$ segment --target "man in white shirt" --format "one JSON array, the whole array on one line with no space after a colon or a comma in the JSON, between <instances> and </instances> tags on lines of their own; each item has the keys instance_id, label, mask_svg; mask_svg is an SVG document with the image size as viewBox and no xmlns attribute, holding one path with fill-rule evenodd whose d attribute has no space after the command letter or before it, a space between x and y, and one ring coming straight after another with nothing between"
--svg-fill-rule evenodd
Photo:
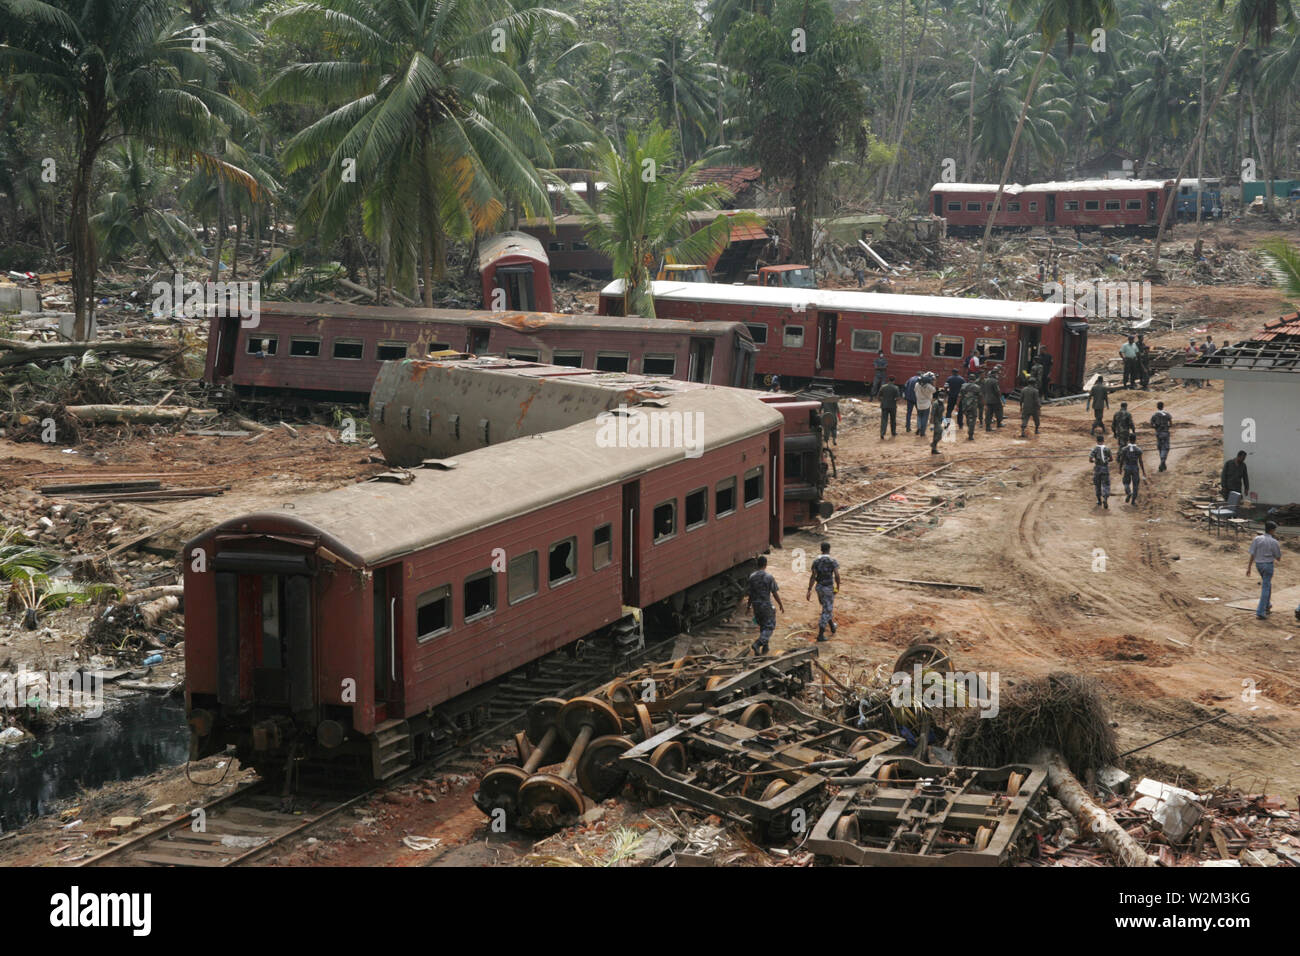
<instances>
[{"instance_id":1,"label":"man in white shirt","mask_svg":"<svg viewBox=\"0 0 1300 956\"><path fill-rule=\"evenodd\" d=\"M1266 521L1264 532L1254 538L1250 546L1246 574L1249 578L1252 562L1258 570L1261 580L1261 594L1256 614L1258 620L1266 620L1271 610L1271 585L1275 562L1281 559L1281 550L1279 542L1272 535L1278 526L1272 521Z\"/></svg>"},{"instance_id":2,"label":"man in white shirt","mask_svg":"<svg viewBox=\"0 0 1300 956\"><path fill-rule=\"evenodd\" d=\"M924 437L928 419L930 415L936 388L934 372L926 372L915 387L918 415L918 427L917 431L918 437Z\"/></svg>"}]
</instances>

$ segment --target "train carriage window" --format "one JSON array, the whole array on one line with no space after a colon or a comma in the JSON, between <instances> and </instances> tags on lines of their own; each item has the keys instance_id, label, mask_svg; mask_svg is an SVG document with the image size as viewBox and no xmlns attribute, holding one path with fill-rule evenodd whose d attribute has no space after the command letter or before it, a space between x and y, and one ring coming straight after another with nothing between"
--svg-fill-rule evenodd
<instances>
[{"instance_id":1,"label":"train carriage window","mask_svg":"<svg viewBox=\"0 0 1300 956\"><path fill-rule=\"evenodd\" d=\"M597 352L596 359L596 371L626 373L629 365L629 353Z\"/></svg>"},{"instance_id":2,"label":"train carriage window","mask_svg":"<svg viewBox=\"0 0 1300 956\"><path fill-rule=\"evenodd\" d=\"M1038 208L1038 201L1030 201L1028 208L1030 212L1035 212Z\"/></svg>"},{"instance_id":3,"label":"train carriage window","mask_svg":"<svg viewBox=\"0 0 1300 956\"><path fill-rule=\"evenodd\" d=\"M246 349L248 354L263 356L273 356L277 354L278 346L278 336L259 336L251 337L247 340Z\"/></svg>"},{"instance_id":4,"label":"train carriage window","mask_svg":"<svg viewBox=\"0 0 1300 956\"><path fill-rule=\"evenodd\" d=\"M476 573L466 578L464 584L464 621L468 623L485 617L494 612L496 605L496 573L490 569Z\"/></svg>"},{"instance_id":5,"label":"train carriage window","mask_svg":"<svg viewBox=\"0 0 1300 956\"><path fill-rule=\"evenodd\" d=\"M1011 201L1007 203L1007 212L1021 212L1021 203L1017 201Z\"/></svg>"},{"instance_id":6,"label":"train carriage window","mask_svg":"<svg viewBox=\"0 0 1300 956\"><path fill-rule=\"evenodd\" d=\"M567 247L566 243L559 241L548 242L547 250L551 252L559 252L566 251Z\"/></svg>"},{"instance_id":7,"label":"train carriage window","mask_svg":"<svg viewBox=\"0 0 1300 956\"><path fill-rule=\"evenodd\" d=\"M1079 211L1079 201L1075 200L1063 200L1063 207L1064 211Z\"/></svg>"},{"instance_id":8,"label":"train carriage window","mask_svg":"<svg viewBox=\"0 0 1300 956\"><path fill-rule=\"evenodd\" d=\"M426 354L430 354L438 352L453 351L449 343L439 342L431 342L428 344Z\"/></svg>"},{"instance_id":9,"label":"train carriage window","mask_svg":"<svg viewBox=\"0 0 1300 956\"><path fill-rule=\"evenodd\" d=\"M980 202L968 202L966 205L966 211L971 212L977 212L981 211L982 205Z\"/></svg>"},{"instance_id":10,"label":"train carriage window","mask_svg":"<svg viewBox=\"0 0 1300 956\"><path fill-rule=\"evenodd\" d=\"M582 367L583 356L583 352L579 350L557 350L553 351L551 363L558 366L575 367Z\"/></svg>"},{"instance_id":11,"label":"train carriage window","mask_svg":"<svg viewBox=\"0 0 1300 956\"><path fill-rule=\"evenodd\" d=\"M717 483L715 487L715 517L720 518L735 512L736 508L736 477L729 477Z\"/></svg>"},{"instance_id":12,"label":"train carriage window","mask_svg":"<svg viewBox=\"0 0 1300 956\"><path fill-rule=\"evenodd\" d=\"M958 212L962 211L962 203L959 201L947 203L947 211Z\"/></svg>"},{"instance_id":13,"label":"train carriage window","mask_svg":"<svg viewBox=\"0 0 1300 956\"><path fill-rule=\"evenodd\" d=\"M983 348L985 359L998 362L1005 361L1007 344L1005 339L985 338L976 338L975 343L977 348Z\"/></svg>"},{"instance_id":14,"label":"train carriage window","mask_svg":"<svg viewBox=\"0 0 1300 956\"><path fill-rule=\"evenodd\" d=\"M764 493L763 472L762 465L745 471L743 489L745 506L748 507L762 501Z\"/></svg>"},{"instance_id":15,"label":"train carriage window","mask_svg":"<svg viewBox=\"0 0 1300 956\"><path fill-rule=\"evenodd\" d=\"M755 344L760 345L767 344L768 329L766 325L758 324L747 324L746 326Z\"/></svg>"},{"instance_id":16,"label":"train carriage window","mask_svg":"<svg viewBox=\"0 0 1300 956\"><path fill-rule=\"evenodd\" d=\"M891 350L894 354L919 356L922 351L922 335L917 333L893 333L891 337Z\"/></svg>"},{"instance_id":17,"label":"train carriage window","mask_svg":"<svg viewBox=\"0 0 1300 956\"><path fill-rule=\"evenodd\" d=\"M1097 200L1085 200L1084 205L1085 211L1097 211L1100 207L1100 202Z\"/></svg>"},{"instance_id":18,"label":"train carriage window","mask_svg":"<svg viewBox=\"0 0 1300 956\"><path fill-rule=\"evenodd\" d=\"M552 544L549 549L548 568L548 586L553 587L573 579L576 575L577 560L576 555L576 537L571 537Z\"/></svg>"},{"instance_id":19,"label":"train carriage window","mask_svg":"<svg viewBox=\"0 0 1300 956\"><path fill-rule=\"evenodd\" d=\"M1106 200L1104 204L1104 208L1109 211L1117 211L1121 209L1121 204L1119 200Z\"/></svg>"},{"instance_id":20,"label":"train carriage window","mask_svg":"<svg viewBox=\"0 0 1300 956\"><path fill-rule=\"evenodd\" d=\"M538 594L538 552L533 550L524 554L518 555L511 559L508 566L507 600L512 605Z\"/></svg>"},{"instance_id":21,"label":"train carriage window","mask_svg":"<svg viewBox=\"0 0 1300 956\"><path fill-rule=\"evenodd\" d=\"M451 630L451 585L445 585L425 592L418 597L416 618L418 639L422 643Z\"/></svg>"},{"instance_id":22,"label":"train carriage window","mask_svg":"<svg viewBox=\"0 0 1300 956\"><path fill-rule=\"evenodd\" d=\"M596 528L593 534L593 570L598 570L612 563L612 527L609 523Z\"/></svg>"},{"instance_id":23,"label":"train carriage window","mask_svg":"<svg viewBox=\"0 0 1300 956\"><path fill-rule=\"evenodd\" d=\"M379 361L389 361L400 360L406 358L408 353L408 344L404 342L381 342L377 344L376 353L376 359Z\"/></svg>"},{"instance_id":24,"label":"train carriage window","mask_svg":"<svg viewBox=\"0 0 1300 956\"><path fill-rule=\"evenodd\" d=\"M311 338L292 336L291 341L290 355L297 357L316 357L320 356L321 342L320 338Z\"/></svg>"},{"instance_id":25,"label":"train carriage window","mask_svg":"<svg viewBox=\"0 0 1300 956\"><path fill-rule=\"evenodd\" d=\"M804 341L804 330L802 326L785 326L783 330L783 346L789 348L799 348L803 347Z\"/></svg>"},{"instance_id":26,"label":"train carriage window","mask_svg":"<svg viewBox=\"0 0 1300 956\"><path fill-rule=\"evenodd\" d=\"M357 339L334 339L332 346L332 355L335 359L358 360L363 359L364 341Z\"/></svg>"},{"instance_id":27,"label":"train carriage window","mask_svg":"<svg viewBox=\"0 0 1300 956\"><path fill-rule=\"evenodd\" d=\"M660 354L645 354L642 363L643 374L671 376L675 373L676 358L672 355Z\"/></svg>"},{"instance_id":28,"label":"train carriage window","mask_svg":"<svg viewBox=\"0 0 1300 956\"><path fill-rule=\"evenodd\" d=\"M574 240L571 247L573 251L586 251L590 249L589 243Z\"/></svg>"},{"instance_id":29,"label":"train carriage window","mask_svg":"<svg viewBox=\"0 0 1300 956\"><path fill-rule=\"evenodd\" d=\"M882 343L882 333L878 331L859 329L851 331L851 350L856 351L880 352Z\"/></svg>"},{"instance_id":30,"label":"train carriage window","mask_svg":"<svg viewBox=\"0 0 1300 956\"><path fill-rule=\"evenodd\" d=\"M685 527L688 532L703 525L707 522L707 488L700 488L687 494L684 500L685 516Z\"/></svg>"},{"instance_id":31,"label":"train carriage window","mask_svg":"<svg viewBox=\"0 0 1300 956\"><path fill-rule=\"evenodd\" d=\"M534 362L538 361L540 352L533 350L529 350L507 349L506 353L506 357L513 360Z\"/></svg>"},{"instance_id":32,"label":"train carriage window","mask_svg":"<svg viewBox=\"0 0 1300 956\"><path fill-rule=\"evenodd\" d=\"M1142 208L1142 200L1138 199L1129 199L1125 201L1125 209L1132 211L1140 211Z\"/></svg>"},{"instance_id":33,"label":"train carriage window","mask_svg":"<svg viewBox=\"0 0 1300 956\"><path fill-rule=\"evenodd\" d=\"M653 512L653 540L655 544L673 537L676 533L676 500L674 499L656 505Z\"/></svg>"},{"instance_id":34,"label":"train carriage window","mask_svg":"<svg viewBox=\"0 0 1300 956\"><path fill-rule=\"evenodd\" d=\"M945 335L935 335L933 340L932 353L934 357L956 358L961 359L964 354L964 337Z\"/></svg>"}]
</instances>

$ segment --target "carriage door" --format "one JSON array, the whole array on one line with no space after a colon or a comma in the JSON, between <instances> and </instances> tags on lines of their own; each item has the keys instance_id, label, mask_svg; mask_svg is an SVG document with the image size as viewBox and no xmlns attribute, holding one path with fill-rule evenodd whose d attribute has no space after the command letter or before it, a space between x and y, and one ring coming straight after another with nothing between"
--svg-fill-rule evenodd
<instances>
[{"instance_id":1,"label":"carriage door","mask_svg":"<svg viewBox=\"0 0 1300 956\"><path fill-rule=\"evenodd\" d=\"M688 381L707 384L711 382L714 344L713 340L702 338L691 338L688 377Z\"/></svg>"},{"instance_id":2,"label":"carriage door","mask_svg":"<svg viewBox=\"0 0 1300 956\"><path fill-rule=\"evenodd\" d=\"M1155 224L1157 217L1157 192L1153 191L1147 191L1147 206L1148 224Z\"/></svg>"},{"instance_id":3,"label":"carriage door","mask_svg":"<svg viewBox=\"0 0 1300 956\"><path fill-rule=\"evenodd\" d=\"M395 703L401 699L401 638L402 630L401 565L395 564L374 570L372 583L373 591L374 676L373 689L377 722L388 718L388 704Z\"/></svg>"},{"instance_id":4,"label":"carriage door","mask_svg":"<svg viewBox=\"0 0 1300 956\"><path fill-rule=\"evenodd\" d=\"M942 217L944 213L943 204L943 197L941 193L936 193L933 198L933 212L935 216Z\"/></svg>"},{"instance_id":5,"label":"carriage door","mask_svg":"<svg viewBox=\"0 0 1300 956\"><path fill-rule=\"evenodd\" d=\"M213 373L213 384L233 374L241 318L237 315L220 319Z\"/></svg>"},{"instance_id":6,"label":"carriage door","mask_svg":"<svg viewBox=\"0 0 1300 956\"><path fill-rule=\"evenodd\" d=\"M834 368L835 358L836 335L838 320L838 313L826 312L818 312L818 337L816 367L818 371L832 372Z\"/></svg>"},{"instance_id":7,"label":"carriage door","mask_svg":"<svg viewBox=\"0 0 1300 956\"><path fill-rule=\"evenodd\" d=\"M1055 223L1056 219L1056 194L1047 194L1045 201L1045 221L1048 223Z\"/></svg>"},{"instance_id":8,"label":"carriage door","mask_svg":"<svg viewBox=\"0 0 1300 956\"><path fill-rule=\"evenodd\" d=\"M497 281L505 290L506 308L519 311L533 311L536 307L533 267L525 266L501 266L496 270Z\"/></svg>"},{"instance_id":9,"label":"carriage door","mask_svg":"<svg viewBox=\"0 0 1300 956\"><path fill-rule=\"evenodd\" d=\"M467 332L467 338L466 351L471 354L476 355L486 354L489 346L490 328L472 327Z\"/></svg>"},{"instance_id":10,"label":"carriage door","mask_svg":"<svg viewBox=\"0 0 1300 956\"><path fill-rule=\"evenodd\" d=\"M640 607L638 580L640 544L639 511L639 481L632 481L623 485L622 520L621 536L623 540L622 563L622 604L631 607Z\"/></svg>"}]
</instances>

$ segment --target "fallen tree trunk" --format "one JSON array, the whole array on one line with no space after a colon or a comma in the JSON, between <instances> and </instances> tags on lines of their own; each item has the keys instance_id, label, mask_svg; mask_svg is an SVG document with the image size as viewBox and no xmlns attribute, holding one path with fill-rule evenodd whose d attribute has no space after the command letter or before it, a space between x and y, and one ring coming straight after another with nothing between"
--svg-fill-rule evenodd
<instances>
[{"instance_id":1,"label":"fallen tree trunk","mask_svg":"<svg viewBox=\"0 0 1300 956\"><path fill-rule=\"evenodd\" d=\"M68 343L64 342L34 343L10 339L0 339L0 367L24 364L28 362L44 362L59 361L67 357L79 357L90 351L103 354L113 354L136 358L163 360L178 352L178 347L175 343L144 340L99 341L86 343Z\"/></svg>"},{"instance_id":2,"label":"fallen tree trunk","mask_svg":"<svg viewBox=\"0 0 1300 956\"><path fill-rule=\"evenodd\" d=\"M124 606L131 606L151 602L163 597L174 597L182 600L184 592L184 585L158 585L144 588L130 593L125 596L122 602Z\"/></svg>"},{"instance_id":3,"label":"fallen tree trunk","mask_svg":"<svg viewBox=\"0 0 1300 956\"><path fill-rule=\"evenodd\" d=\"M1094 802L1068 768L1061 754L1054 750L1046 750L1035 761L1047 765L1048 781L1053 793L1078 820L1084 833L1097 836L1104 848L1114 856L1121 865L1149 868L1158 864L1155 858L1145 852L1129 834L1103 809Z\"/></svg>"},{"instance_id":4,"label":"fallen tree trunk","mask_svg":"<svg viewBox=\"0 0 1300 956\"><path fill-rule=\"evenodd\" d=\"M195 409L188 407L167 407L108 405L84 405L80 406L66 406L66 411L82 422L100 424L147 424L180 422L191 416L198 417L213 417L219 414L216 409Z\"/></svg>"},{"instance_id":5,"label":"fallen tree trunk","mask_svg":"<svg viewBox=\"0 0 1300 956\"><path fill-rule=\"evenodd\" d=\"M161 619L167 614L178 609L180 603L178 598L174 596L166 596L153 601L138 605L139 616L146 626L155 627Z\"/></svg>"}]
</instances>

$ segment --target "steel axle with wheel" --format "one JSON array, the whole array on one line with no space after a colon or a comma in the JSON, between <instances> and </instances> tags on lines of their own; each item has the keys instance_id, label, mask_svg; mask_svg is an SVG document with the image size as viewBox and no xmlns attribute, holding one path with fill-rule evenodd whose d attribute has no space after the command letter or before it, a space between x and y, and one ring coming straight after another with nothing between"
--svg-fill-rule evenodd
<instances>
[{"instance_id":1,"label":"steel axle with wheel","mask_svg":"<svg viewBox=\"0 0 1300 956\"><path fill-rule=\"evenodd\" d=\"M590 743L597 737L620 735L622 728L618 714L608 703L593 697L577 697L565 704L556 718L557 729L570 744L567 757L555 773L534 773L519 786L516 803L520 821L535 829L552 829L561 825L566 819L581 815L586 809L586 801L582 793L574 784L578 763Z\"/></svg>"}]
</instances>

